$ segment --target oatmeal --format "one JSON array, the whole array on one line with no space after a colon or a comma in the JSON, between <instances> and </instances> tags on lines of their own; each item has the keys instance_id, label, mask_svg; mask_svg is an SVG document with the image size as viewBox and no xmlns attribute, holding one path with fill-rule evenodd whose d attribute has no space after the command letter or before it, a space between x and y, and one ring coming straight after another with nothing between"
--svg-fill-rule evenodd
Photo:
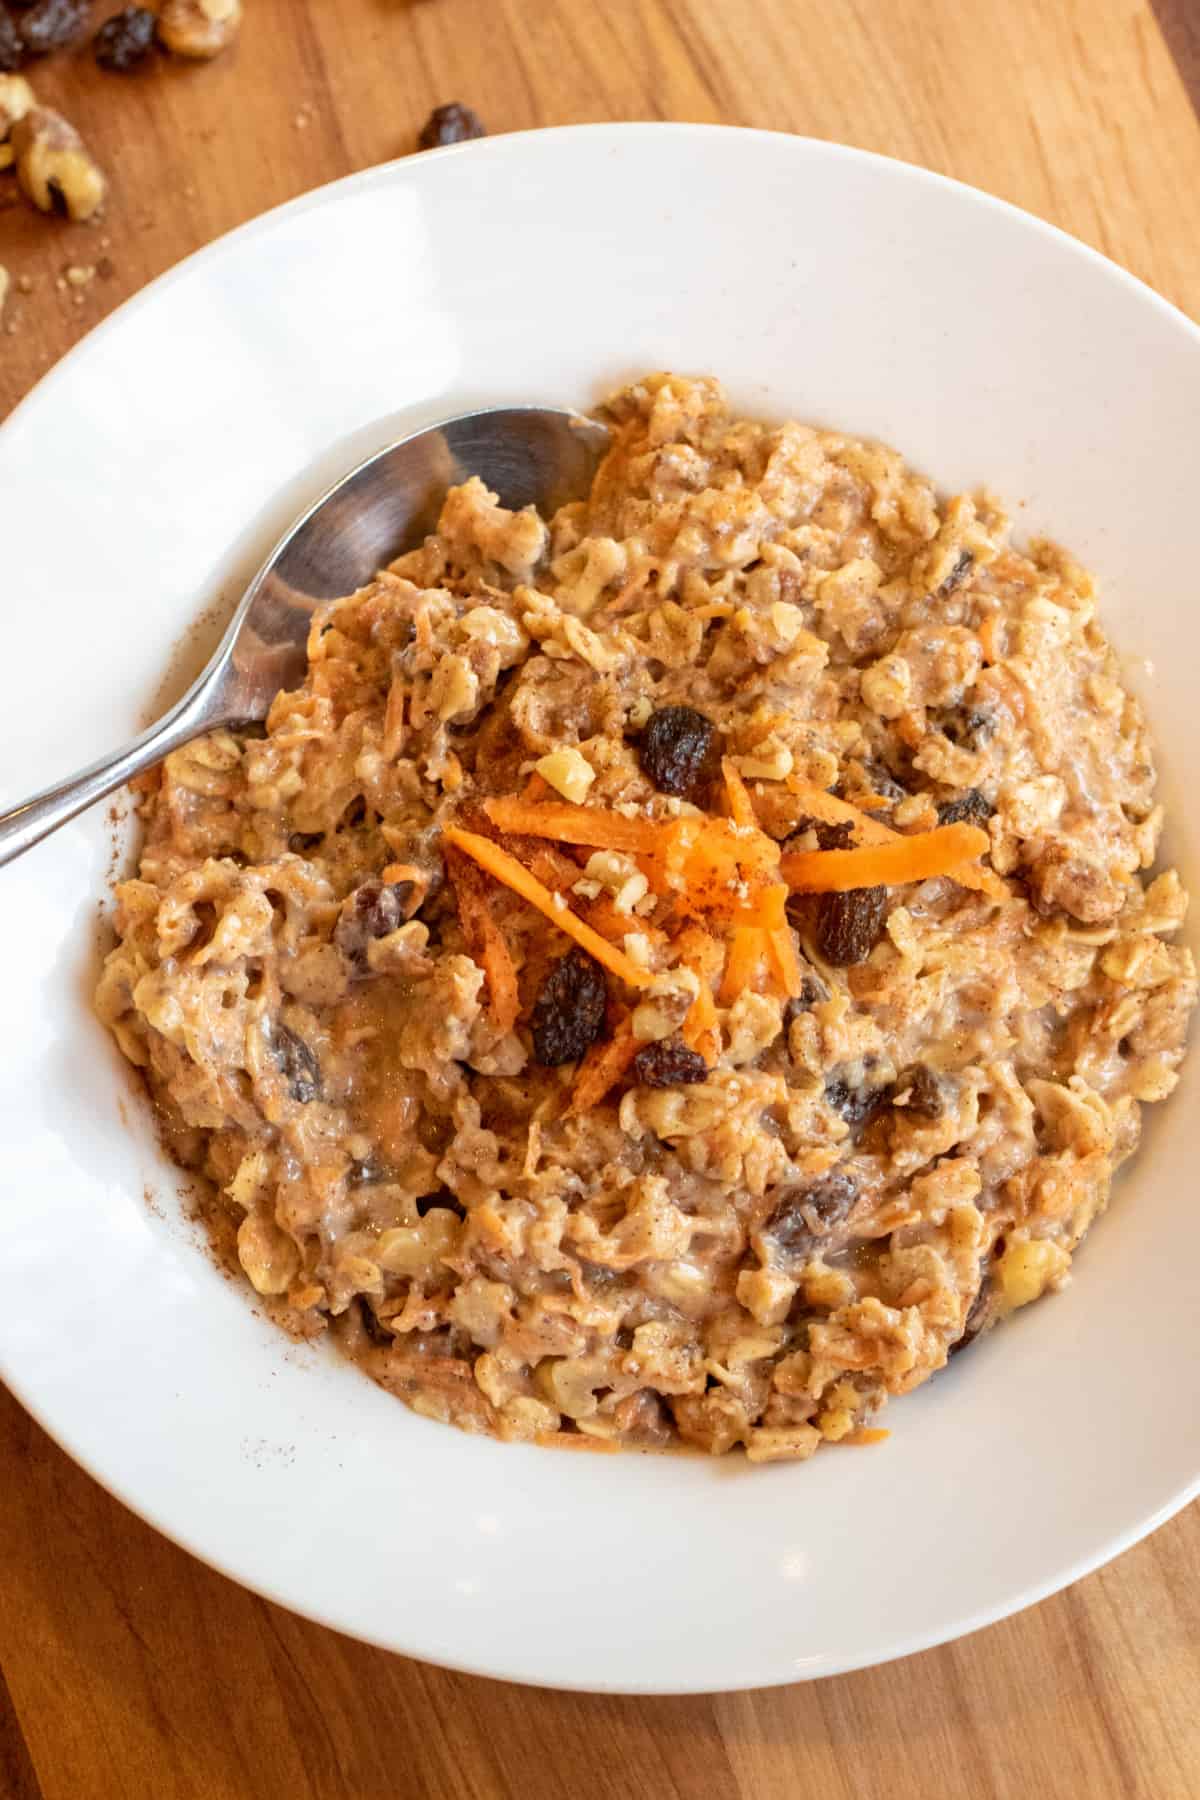
<instances>
[{"instance_id":1,"label":"oatmeal","mask_svg":"<svg viewBox=\"0 0 1200 1800\"><path fill-rule=\"evenodd\" d=\"M1142 1107L1174 1089L1197 984L1191 954L1173 942L1187 904L1176 873L1155 867L1162 819L1148 734L1097 622L1091 577L1051 544L1016 551L990 494L944 499L889 448L792 423L775 428L732 417L717 382L656 375L610 402L613 445L588 496L549 519L504 510L477 480L448 493L436 536L313 619L305 685L275 699L264 737L217 732L169 756L144 797L145 839L138 876L117 888L117 937L98 992L99 1010L147 1081L174 1155L209 1181L248 1280L292 1332L333 1334L373 1377L423 1414L507 1438L744 1450L753 1461L805 1458L824 1442L871 1442L877 1413L1013 1310L1059 1288L1139 1136Z\"/></svg>"}]
</instances>

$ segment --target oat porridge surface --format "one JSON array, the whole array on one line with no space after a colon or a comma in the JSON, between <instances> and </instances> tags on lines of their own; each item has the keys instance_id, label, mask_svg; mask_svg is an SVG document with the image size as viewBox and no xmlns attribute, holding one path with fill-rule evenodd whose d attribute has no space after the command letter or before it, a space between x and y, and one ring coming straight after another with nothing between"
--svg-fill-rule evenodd
<instances>
[{"instance_id":1,"label":"oat porridge surface","mask_svg":"<svg viewBox=\"0 0 1200 1800\"><path fill-rule=\"evenodd\" d=\"M1187 901L1174 870L1152 874L1162 819L1146 726L1095 618L1091 577L1052 544L1018 552L992 495L942 497L891 450L834 432L736 419L717 382L655 374L610 401L614 443L589 496L547 520L504 510L477 480L448 492L436 536L313 618L305 685L275 699L265 737L217 732L171 755L143 791L145 837L138 877L123 883L97 1005L127 1057L144 1072L173 1155L212 1184L211 1219L274 1316L293 1333L332 1332L372 1376L422 1414L504 1437L565 1444L692 1445L762 1461L805 1458L823 1442L870 1443L874 1415L1011 1311L1059 1287L1139 1135L1142 1107L1175 1087L1197 983L1191 954L1172 942Z\"/></svg>"}]
</instances>

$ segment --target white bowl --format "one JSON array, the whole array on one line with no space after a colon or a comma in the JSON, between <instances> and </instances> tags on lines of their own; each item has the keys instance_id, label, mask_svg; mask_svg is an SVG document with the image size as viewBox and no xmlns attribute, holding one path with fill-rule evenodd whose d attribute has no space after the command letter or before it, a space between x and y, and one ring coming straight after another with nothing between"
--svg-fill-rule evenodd
<instances>
[{"instance_id":1,"label":"white bowl","mask_svg":"<svg viewBox=\"0 0 1200 1800\"><path fill-rule=\"evenodd\" d=\"M1165 765L1171 855L1194 865L1196 808L1183 791L1197 752L1195 427L1200 414L1200 334L1177 312L1093 252L1015 210L922 171L819 142L697 127L615 126L511 136L370 171L275 212L192 259L117 314L50 375L0 432L0 580L6 605L0 772L10 802L128 735L143 719L188 625L238 578L302 502L366 451L435 415L512 399L585 404L627 375L663 366L721 374L744 409L827 422L890 440L949 489L987 480L1024 507L1022 531L1049 529L1100 573L1107 626L1132 657ZM7 1023L0 1052L0 1373L45 1427L100 1481L182 1545L269 1597L366 1640L449 1665L543 1684L643 1692L729 1689L833 1672L916 1650L1002 1616L1091 1569L1167 1517L1198 1488L1200 1361L1197 1063L1160 1116L1064 1294L1024 1313L890 1413L887 1445L764 1470L730 1459L579 1456L478 1441L416 1417L330 1354L291 1348L215 1270L184 1219L144 1109L89 1005L114 833L98 814L76 823L1 876L0 986Z\"/></svg>"}]
</instances>

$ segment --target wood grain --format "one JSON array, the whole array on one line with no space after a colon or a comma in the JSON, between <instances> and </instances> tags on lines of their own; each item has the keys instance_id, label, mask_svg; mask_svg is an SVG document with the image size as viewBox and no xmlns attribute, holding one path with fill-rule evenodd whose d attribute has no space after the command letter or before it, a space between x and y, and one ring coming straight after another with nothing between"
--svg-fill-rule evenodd
<instances>
[{"instance_id":1,"label":"wood grain","mask_svg":"<svg viewBox=\"0 0 1200 1800\"><path fill-rule=\"evenodd\" d=\"M1007 1800L1031 1789L1059 1800L1183 1800L1200 1792L1200 1511L1193 1508L1114 1565L1021 1617L950 1647L879 1670L774 1692L665 1702L544 1694L451 1675L366 1649L249 1596L165 1542L96 1487L0 1392L0 1800L355 1800L385 1794L408 1800L886 1800ZM592 119L661 117L747 123L835 138L929 165L1003 195L1080 235L1200 316L1200 126L1148 0L887 0L485 0L254 0L237 54L208 68L160 67L123 80L96 72L85 54L62 57L36 76L42 95L73 117L114 177L104 225L79 228L35 216L0 177L0 258L15 280L0 339L0 417L105 313L182 256L237 223L320 182L408 150L433 104L461 98L499 131ZM1177 46L1196 23L1191 0L1157 0ZM105 268L79 296L60 281L71 263Z\"/></svg>"}]
</instances>

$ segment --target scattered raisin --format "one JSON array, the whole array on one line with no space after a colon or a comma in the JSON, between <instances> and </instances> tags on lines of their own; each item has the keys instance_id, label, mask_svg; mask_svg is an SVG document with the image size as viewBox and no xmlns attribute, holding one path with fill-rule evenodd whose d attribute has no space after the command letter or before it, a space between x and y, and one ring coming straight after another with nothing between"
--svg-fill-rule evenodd
<instances>
[{"instance_id":1,"label":"scattered raisin","mask_svg":"<svg viewBox=\"0 0 1200 1800\"><path fill-rule=\"evenodd\" d=\"M357 888L344 905L334 931L334 944L358 970L367 968L367 945L370 940L386 937L399 928L410 915L410 905L416 885L407 881L389 884L370 879Z\"/></svg>"},{"instance_id":2,"label":"scattered raisin","mask_svg":"<svg viewBox=\"0 0 1200 1800\"><path fill-rule=\"evenodd\" d=\"M824 1097L826 1104L839 1113L853 1129L869 1121L885 1103L889 1096L889 1090L864 1083L852 1084L836 1076L825 1083Z\"/></svg>"},{"instance_id":3,"label":"scattered raisin","mask_svg":"<svg viewBox=\"0 0 1200 1800\"><path fill-rule=\"evenodd\" d=\"M858 1197L858 1187L853 1177L844 1171L835 1170L807 1184L786 1191L766 1226L767 1233L782 1252L791 1256L811 1254L820 1238L827 1235L847 1217Z\"/></svg>"},{"instance_id":4,"label":"scattered raisin","mask_svg":"<svg viewBox=\"0 0 1200 1800\"><path fill-rule=\"evenodd\" d=\"M292 1099L299 1104L306 1104L317 1098L321 1090L320 1068L316 1055L306 1041L279 1020L273 1025L273 1056L287 1082Z\"/></svg>"},{"instance_id":5,"label":"scattered raisin","mask_svg":"<svg viewBox=\"0 0 1200 1800\"><path fill-rule=\"evenodd\" d=\"M667 706L652 713L641 733L639 753L642 769L658 790L676 797L691 798L705 782L716 736L715 727L705 715L688 706Z\"/></svg>"},{"instance_id":6,"label":"scattered raisin","mask_svg":"<svg viewBox=\"0 0 1200 1800\"><path fill-rule=\"evenodd\" d=\"M964 822L984 825L993 815L996 809L978 789L969 789L953 799L939 804L937 810L939 824L946 825Z\"/></svg>"},{"instance_id":7,"label":"scattered raisin","mask_svg":"<svg viewBox=\"0 0 1200 1800\"><path fill-rule=\"evenodd\" d=\"M361 1321L366 1335L374 1346L385 1347L393 1345L395 1341L392 1333L387 1330L379 1320L371 1304L365 1297L359 1296L357 1300Z\"/></svg>"},{"instance_id":8,"label":"scattered raisin","mask_svg":"<svg viewBox=\"0 0 1200 1800\"><path fill-rule=\"evenodd\" d=\"M892 1085L888 1095L895 1106L900 1095L906 1096L901 1109L907 1115L927 1120L935 1120L943 1114L946 1102L946 1085L943 1079L925 1064L919 1064L901 1074Z\"/></svg>"},{"instance_id":9,"label":"scattered raisin","mask_svg":"<svg viewBox=\"0 0 1200 1800\"><path fill-rule=\"evenodd\" d=\"M975 559L971 551L963 549L955 565L937 589L938 596L942 597L950 595L964 582L974 565Z\"/></svg>"},{"instance_id":10,"label":"scattered raisin","mask_svg":"<svg viewBox=\"0 0 1200 1800\"><path fill-rule=\"evenodd\" d=\"M322 844L325 834L321 832L294 832L289 835L288 842L288 849L295 854L302 855Z\"/></svg>"},{"instance_id":11,"label":"scattered raisin","mask_svg":"<svg viewBox=\"0 0 1200 1800\"><path fill-rule=\"evenodd\" d=\"M459 103L455 102L435 108L418 135L418 148L424 150L481 138L487 135L486 129L476 112Z\"/></svg>"},{"instance_id":12,"label":"scattered raisin","mask_svg":"<svg viewBox=\"0 0 1200 1800\"><path fill-rule=\"evenodd\" d=\"M80 33L86 23L90 0L37 0L35 4L24 11L19 22L19 31L27 53L32 56L46 55L67 45Z\"/></svg>"},{"instance_id":13,"label":"scattered raisin","mask_svg":"<svg viewBox=\"0 0 1200 1800\"><path fill-rule=\"evenodd\" d=\"M705 1081L709 1070L703 1057L675 1037L648 1043L633 1058L633 1071L636 1082L649 1087L661 1087Z\"/></svg>"},{"instance_id":14,"label":"scattered raisin","mask_svg":"<svg viewBox=\"0 0 1200 1800\"><path fill-rule=\"evenodd\" d=\"M846 849L853 847L855 826L852 820L829 823L804 815L796 821L795 830L797 835L813 831L817 838L818 848L822 851Z\"/></svg>"},{"instance_id":15,"label":"scattered raisin","mask_svg":"<svg viewBox=\"0 0 1200 1800\"><path fill-rule=\"evenodd\" d=\"M989 706L970 706L961 705L932 716L931 721L947 740L958 747L975 750L994 735L999 721L995 709Z\"/></svg>"},{"instance_id":16,"label":"scattered raisin","mask_svg":"<svg viewBox=\"0 0 1200 1800\"><path fill-rule=\"evenodd\" d=\"M25 48L15 22L10 13L0 5L0 73L10 73L19 70L25 61Z\"/></svg>"},{"instance_id":17,"label":"scattered raisin","mask_svg":"<svg viewBox=\"0 0 1200 1800\"><path fill-rule=\"evenodd\" d=\"M534 1005L531 1019L536 1062L545 1067L553 1067L579 1060L604 1031L608 995L604 977L598 964L577 947L556 963L545 980Z\"/></svg>"},{"instance_id":18,"label":"scattered raisin","mask_svg":"<svg viewBox=\"0 0 1200 1800\"><path fill-rule=\"evenodd\" d=\"M810 970L803 975L800 995L787 999L783 1011L783 1021L785 1028L799 1015L810 1010L813 1006L829 999L829 988L815 971Z\"/></svg>"},{"instance_id":19,"label":"scattered raisin","mask_svg":"<svg viewBox=\"0 0 1200 1800\"><path fill-rule=\"evenodd\" d=\"M106 20L100 27L93 40L93 55L98 66L114 72L128 72L141 63L154 45L156 22L154 13L144 6L129 5Z\"/></svg>"},{"instance_id":20,"label":"scattered raisin","mask_svg":"<svg viewBox=\"0 0 1200 1800\"><path fill-rule=\"evenodd\" d=\"M865 961L884 930L888 906L887 887L880 886L823 894L817 911L816 928L817 946L824 960L834 966L851 966Z\"/></svg>"}]
</instances>

